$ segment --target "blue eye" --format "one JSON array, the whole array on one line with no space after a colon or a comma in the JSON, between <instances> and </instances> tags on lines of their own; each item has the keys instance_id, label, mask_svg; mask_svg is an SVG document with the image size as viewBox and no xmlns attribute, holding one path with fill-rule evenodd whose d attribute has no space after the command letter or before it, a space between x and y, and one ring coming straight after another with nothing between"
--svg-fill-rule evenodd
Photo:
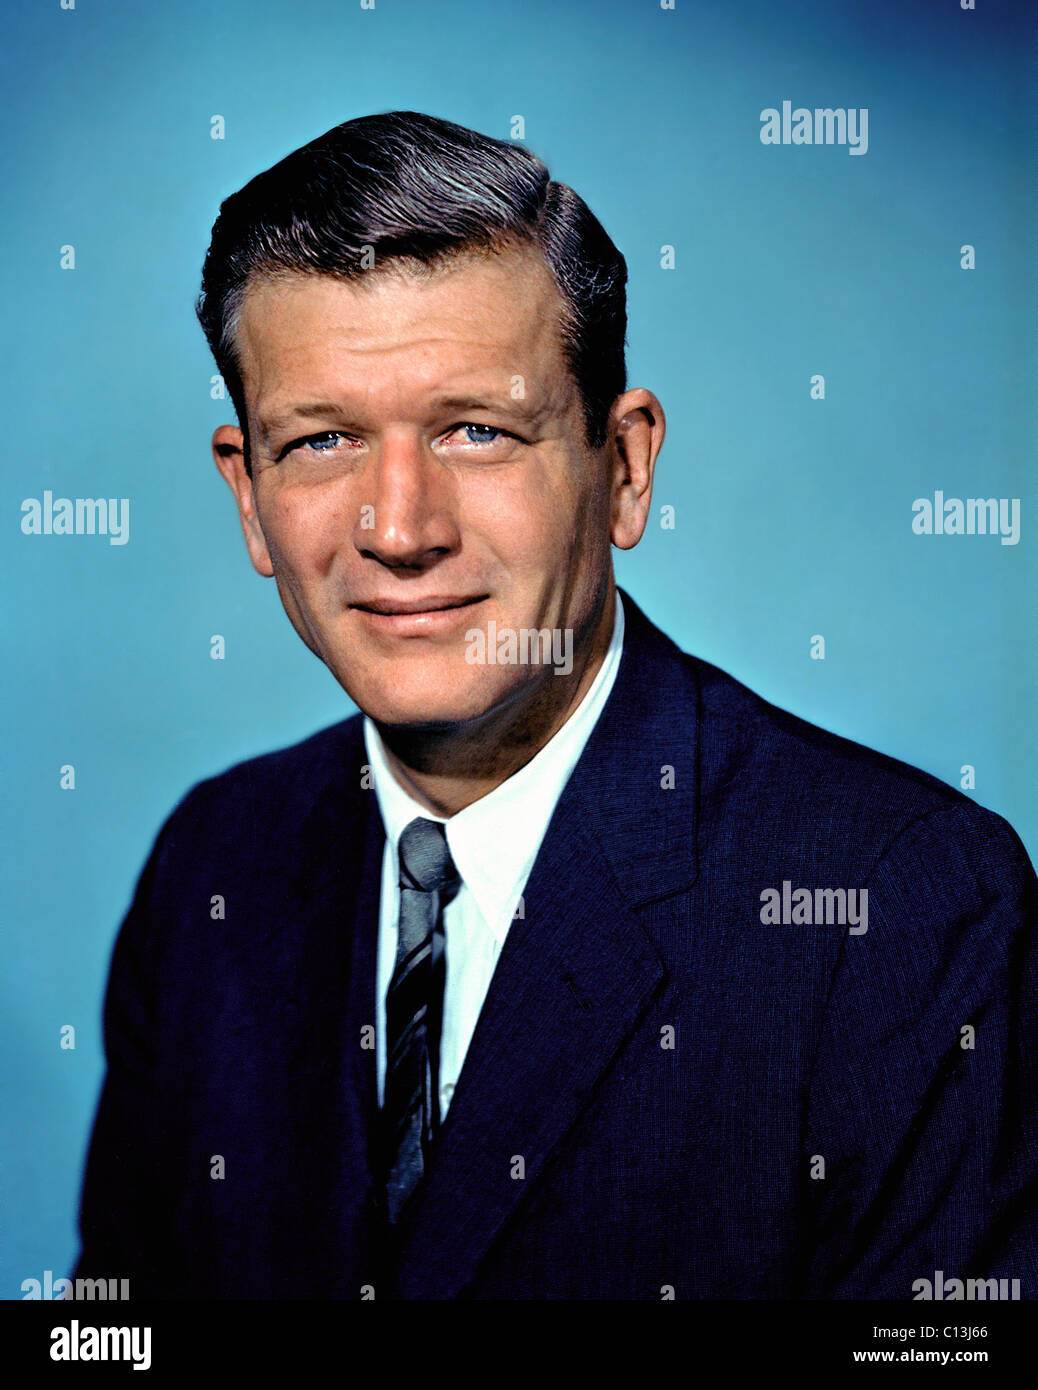
<instances>
[{"instance_id":1,"label":"blue eye","mask_svg":"<svg viewBox=\"0 0 1038 1390\"><path fill-rule=\"evenodd\" d=\"M344 437L337 432L331 431L309 437L303 441L303 446L307 448L312 448L316 452L326 452L328 449L322 446L322 441L326 443L331 440L339 440Z\"/></svg>"},{"instance_id":2,"label":"blue eye","mask_svg":"<svg viewBox=\"0 0 1038 1390\"><path fill-rule=\"evenodd\" d=\"M500 435L504 432L494 427L481 424L467 423L460 427L469 432L483 432L476 438L472 438L471 433L468 442L477 443L494 442L486 437L489 435Z\"/></svg>"}]
</instances>

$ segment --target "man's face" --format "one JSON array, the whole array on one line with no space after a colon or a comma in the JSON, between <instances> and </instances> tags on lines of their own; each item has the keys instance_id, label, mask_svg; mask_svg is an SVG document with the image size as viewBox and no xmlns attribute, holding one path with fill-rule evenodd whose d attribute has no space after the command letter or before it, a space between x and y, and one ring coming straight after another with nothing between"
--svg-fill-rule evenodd
<instances>
[{"instance_id":1,"label":"man's face","mask_svg":"<svg viewBox=\"0 0 1038 1390\"><path fill-rule=\"evenodd\" d=\"M262 574L273 575L292 625L361 709L385 725L455 725L502 710L554 676L553 665L472 663L472 630L572 629L575 651L589 647L611 576L610 539L616 511L614 451L587 448L580 395L562 356L559 328L561 299L542 257L532 248L483 259L464 257L423 276L399 269L352 283L313 274L258 282L246 294L237 335L254 462L251 487L239 466L235 487L253 563Z\"/></svg>"}]
</instances>

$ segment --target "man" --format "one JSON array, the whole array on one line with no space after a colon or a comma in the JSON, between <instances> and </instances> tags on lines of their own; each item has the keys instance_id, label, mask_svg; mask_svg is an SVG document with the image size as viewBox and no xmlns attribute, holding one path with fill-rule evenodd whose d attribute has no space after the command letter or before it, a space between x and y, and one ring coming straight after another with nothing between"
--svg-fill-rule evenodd
<instances>
[{"instance_id":1,"label":"man","mask_svg":"<svg viewBox=\"0 0 1038 1390\"><path fill-rule=\"evenodd\" d=\"M613 583L610 546L632 548L644 531L665 418L655 395L625 385L625 262L582 201L527 151L425 116L400 112L348 122L285 159L223 204L206 261L198 311L240 419L214 433L214 458L236 499L252 565L275 582L290 620L363 714L194 787L162 829L119 937L106 1004L107 1073L84 1188L80 1275L129 1277L134 1296L233 1298L915 1298L921 1279L1017 1279L1035 1297L1035 875L1007 823L931 777L803 723L673 645Z\"/></svg>"}]
</instances>

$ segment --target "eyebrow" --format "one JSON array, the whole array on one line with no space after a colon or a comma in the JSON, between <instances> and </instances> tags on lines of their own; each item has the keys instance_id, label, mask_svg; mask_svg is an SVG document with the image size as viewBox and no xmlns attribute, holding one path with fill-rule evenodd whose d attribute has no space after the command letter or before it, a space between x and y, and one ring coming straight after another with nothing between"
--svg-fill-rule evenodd
<instances>
[{"instance_id":1,"label":"eyebrow","mask_svg":"<svg viewBox=\"0 0 1038 1390\"><path fill-rule=\"evenodd\" d=\"M491 392L484 394L450 395L434 398L432 404L435 409L454 411L480 410L499 411L533 422L542 418L548 408L547 401L541 409L531 409L528 403L497 392ZM345 420L350 412L341 404L329 401L302 402L285 411L273 413L265 418L257 417L257 430L262 441L266 446L274 434L302 421L321 418Z\"/></svg>"},{"instance_id":2,"label":"eyebrow","mask_svg":"<svg viewBox=\"0 0 1038 1390\"><path fill-rule=\"evenodd\" d=\"M272 435L291 426L294 422L317 417L339 417L343 415L342 407L330 402L318 401L301 403L285 411L272 413L265 418L261 416L257 416L257 431L262 442L268 444Z\"/></svg>"}]
</instances>

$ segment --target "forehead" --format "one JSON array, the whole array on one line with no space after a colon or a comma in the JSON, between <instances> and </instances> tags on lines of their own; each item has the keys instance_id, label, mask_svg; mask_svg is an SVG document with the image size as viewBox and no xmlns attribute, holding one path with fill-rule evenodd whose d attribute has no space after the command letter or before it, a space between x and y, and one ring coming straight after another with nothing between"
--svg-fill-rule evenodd
<instances>
[{"instance_id":1,"label":"forehead","mask_svg":"<svg viewBox=\"0 0 1038 1390\"><path fill-rule=\"evenodd\" d=\"M243 382L250 396L279 394L304 381L313 387L316 378L367 393L381 383L406 382L408 389L432 388L462 375L522 376L530 384L557 385L564 371L561 328L565 305L542 254L532 247L480 256L466 254L434 268L397 263L351 280L320 274L292 274L256 280L246 288L236 334Z\"/></svg>"}]
</instances>

